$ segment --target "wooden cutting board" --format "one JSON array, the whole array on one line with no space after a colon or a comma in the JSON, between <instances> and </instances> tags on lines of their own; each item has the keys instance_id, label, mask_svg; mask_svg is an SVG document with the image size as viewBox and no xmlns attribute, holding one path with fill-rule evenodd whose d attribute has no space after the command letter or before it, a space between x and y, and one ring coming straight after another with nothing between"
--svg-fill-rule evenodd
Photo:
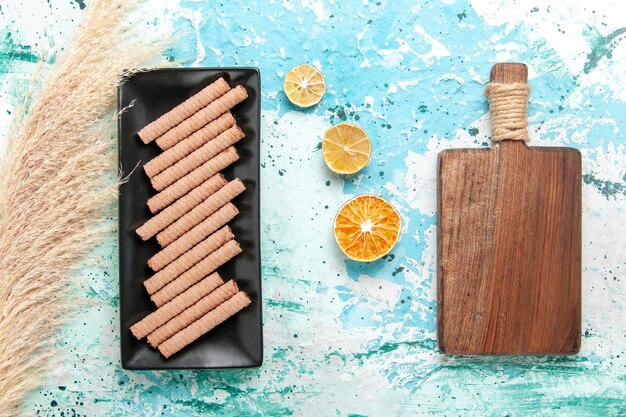
<instances>
[{"instance_id":1,"label":"wooden cutting board","mask_svg":"<svg viewBox=\"0 0 626 417\"><path fill-rule=\"evenodd\" d=\"M579 351L581 327L581 156L577 149L562 147L528 147L524 140L501 140L488 149L453 149L440 152L438 163L438 340L441 352L454 354L511 355L545 354L550 355L574 354ZM496 64L491 71L491 83L527 83L527 67L523 64ZM496 122L492 103L492 126Z\"/></svg>"}]
</instances>

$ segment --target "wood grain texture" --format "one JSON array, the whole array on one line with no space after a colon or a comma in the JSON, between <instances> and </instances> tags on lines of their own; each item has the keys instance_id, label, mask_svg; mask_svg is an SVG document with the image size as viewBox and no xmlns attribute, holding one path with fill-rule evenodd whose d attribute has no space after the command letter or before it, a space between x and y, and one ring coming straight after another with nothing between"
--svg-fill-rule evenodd
<instances>
[{"instance_id":1,"label":"wood grain texture","mask_svg":"<svg viewBox=\"0 0 626 417\"><path fill-rule=\"evenodd\" d=\"M528 78L528 69L526 65L522 63L498 63L493 66L490 75L490 82L497 83L514 83L519 82L526 83Z\"/></svg>"},{"instance_id":2,"label":"wood grain texture","mask_svg":"<svg viewBox=\"0 0 626 417\"><path fill-rule=\"evenodd\" d=\"M438 339L440 348L444 353L511 355L534 354L573 354L579 350L581 326L581 159L579 151L573 148L529 147L522 141L503 141L488 149L460 149L443 151L438 158ZM503 75L494 70L497 79L507 82L519 82L522 75Z\"/></svg>"}]
</instances>

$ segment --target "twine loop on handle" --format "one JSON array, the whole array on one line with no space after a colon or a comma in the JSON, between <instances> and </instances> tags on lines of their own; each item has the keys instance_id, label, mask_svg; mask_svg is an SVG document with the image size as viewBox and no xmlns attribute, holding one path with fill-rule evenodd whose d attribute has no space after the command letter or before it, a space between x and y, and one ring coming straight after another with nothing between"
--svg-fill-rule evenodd
<instances>
[{"instance_id":1,"label":"twine loop on handle","mask_svg":"<svg viewBox=\"0 0 626 417\"><path fill-rule=\"evenodd\" d=\"M519 140L528 141L527 119L528 103L530 92L530 86L525 83L489 83L484 91L490 103L492 130L492 141L496 142L504 140Z\"/></svg>"}]
</instances>

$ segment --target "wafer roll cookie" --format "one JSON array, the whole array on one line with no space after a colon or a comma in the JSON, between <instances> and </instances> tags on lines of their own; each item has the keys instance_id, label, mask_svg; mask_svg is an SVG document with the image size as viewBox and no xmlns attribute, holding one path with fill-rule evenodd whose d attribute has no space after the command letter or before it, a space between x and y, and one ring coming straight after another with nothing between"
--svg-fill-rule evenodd
<instances>
[{"instance_id":1,"label":"wafer roll cookie","mask_svg":"<svg viewBox=\"0 0 626 417\"><path fill-rule=\"evenodd\" d=\"M229 227L226 226L210 236L163 269L144 282L144 286L149 294L153 294L164 286L189 269L194 265L235 237Z\"/></svg>"},{"instance_id":2,"label":"wafer roll cookie","mask_svg":"<svg viewBox=\"0 0 626 417\"><path fill-rule=\"evenodd\" d=\"M177 316L188 308L223 284L222 278L215 272L199 282L178 296L137 323L131 326L130 330L138 340L150 334L173 318Z\"/></svg>"},{"instance_id":3,"label":"wafer roll cookie","mask_svg":"<svg viewBox=\"0 0 626 417\"><path fill-rule=\"evenodd\" d=\"M151 178L151 182L154 188L158 191L162 190L190 172L240 140L245 136L243 132L236 124L218 136L165 170L157 175Z\"/></svg>"},{"instance_id":4,"label":"wafer roll cookie","mask_svg":"<svg viewBox=\"0 0 626 417\"><path fill-rule=\"evenodd\" d=\"M187 271L152 295L150 299L159 307L168 302L207 275L211 273L237 255L243 251L235 240L231 240L223 246L209 255L203 260L195 265Z\"/></svg>"},{"instance_id":5,"label":"wafer roll cookie","mask_svg":"<svg viewBox=\"0 0 626 417\"><path fill-rule=\"evenodd\" d=\"M222 77L199 92L160 117L140 130L138 134L144 144L147 144L180 123L230 90L228 83Z\"/></svg>"},{"instance_id":6,"label":"wafer roll cookie","mask_svg":"<svg viewBox=\"0 0 626 417\"><path fill-rule=\"evenodd\" d=\"M165 267L198 243L232 220L239 212L237 208L232 203L228 203L223 207L196 226L148 260L148 266L154 271L158 271Z\"/></svg>"},{"instance_id":7,"label":"wafer roll cookie","mask_svg":"<svg viewBox=\"0 0 626 417\"><path fill-rule=\"evenodd\" d=\"M168 131L156 140L157 145L163 150L167 150L196 131L217 118L222 114L247 98L248 94L244 86L239 85L212 102L173 128Z\"/></svg>"},{"instance_id":8,"label":"wafer roll cookie","mask_svg":"<svg viewBox=\"0 0 626 417\"><path fill-rule=\"evenodd\" d=\"M225 321L252 303L245 292L240 291L234 296L203 316L203 317L193 323L158 346L159 351L167 358L169 357Z\"/></svg>"},{"instance_id":9,"label":"wafer roll cookie","mask_svg":"<svg viewBox=\"0 0 626 417\"><path fill-rule=\"evenodd\" d=\"M230 111L228 111L209 124L194 133L171 148L154 158L144 165L144 170L149 177L153 177L164 170L185 157L235 124L235 120Z\"/></svg>"},{"instance_id":10,"label":"wafer roll cookie","mask_svg":"<svg viewBox=\"0 0 626 417\"><path fill-rule=\"evenodd\" d=\"M174 183L148 200L148 205L152 213L154 213L167 206L209 178L239 159L237 152L234 147L230 147Z\"/></svg>"},{"instance_id":11,"label":"wafer roll cookie","mask_svg":"<svg viewBox=\"0 0 626 417\"><path fill-rule=\"evenodd\" d=\"M242 181L237 178L224 186L200 204L159 233L157 235L157 240L162 247L167 246L222 207L244 191L245 187Z\"/></svg>"},{"instance_id":12,"label":"wafer roll cookie","mask_svg":"<svg viewBox=\"0 0 626 417\"><path fill-rule=\"evenodd\" d=\"M234 281L230 280L209 294L202 297L199 301L182 312L149 334L147 340L152 347L156 347L206 314L233 296L238 292L238 287ZM164 308L171 303L171 302L162 307Z\"/></svg>"},{"instance_id":13,"label":"wafer roll cookie","mask_svg":"<svg viewBox=\"0 0 626 417\"><path fill-rule=\"evenodd\" d=\"M138 234L144 241L150 238L180 218L185 214L204 201L221 188L219 185L227 181L222 177L213 176L187 194L144 223L141 227L136 230Z\"/></svg>"}]
</instances>

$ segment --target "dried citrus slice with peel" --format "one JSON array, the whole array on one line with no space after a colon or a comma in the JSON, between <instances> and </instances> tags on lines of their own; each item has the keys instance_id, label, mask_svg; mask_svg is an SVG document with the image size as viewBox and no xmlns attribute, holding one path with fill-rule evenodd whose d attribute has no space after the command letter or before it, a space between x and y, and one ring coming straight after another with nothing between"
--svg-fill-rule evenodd
<instances>
[{"instance_id":1,"label":"dried citrus slice with peel","mask_svg":"<svg viewBox=\"0 0 626 417\"><path fill-rule=\"evenodd\" d=\"M346 123L340 123L329 128L325 134L322 143L322 150L325 162L332 171L342 174L354 174L366 166L370 159L371 155L371 142L365 131L357 125Z\"/></svg>"},{"instance_id":2,"label":"dried citrus slice with peel","mask_svg":"<svg viewBox=\"0 0 626 417\"><path fill-rule=\"evenodd\" d=\"M368 262L376 260L389 253L399 239L401 224L401 218L393 206L381 197L366 194L355 197L344 204L340 209L335 219L334 228L334 235L338 245L345 254L352 260Z\"/></svg>"},{"instance_id":3,"label":"dried citrus slice with peel","mask_svg":"<svg viewBox=\"0 0 626 417\"><path fill-rule=\"evenodd\" d=\"M315 68L307 64L302 64L290 70L286 75L283 87L285 93L290 101L297 106L306 108L315 105L320 101L326 90L325 80L321 72Z\"/></svg>"}]
</instances>

